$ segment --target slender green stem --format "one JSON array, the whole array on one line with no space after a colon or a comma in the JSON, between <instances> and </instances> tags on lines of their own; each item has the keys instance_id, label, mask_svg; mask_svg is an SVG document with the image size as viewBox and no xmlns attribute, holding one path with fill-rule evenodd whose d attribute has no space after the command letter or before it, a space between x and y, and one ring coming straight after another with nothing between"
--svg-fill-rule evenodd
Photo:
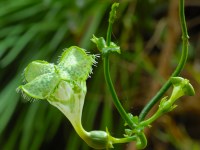
<instances>
[{"instance_id":1,"label":"slender green stem","mask_svg":"<svg viewBox=\"0 0 200 150\"><path fill-rule=\"evenodd\" d=\"M143 132L139 134L138 137L136 144L137 149L144 149L147 145L147 140L145 134Z\"/></svg>"},{"instance_id":2,"label":"slender green stem","mask_svg":"<svg viewBox=\"0 0 200 150\"><path fill-rule=\"evenodd\" d=\"M109 54L105 54L104 59L103 57L104 67L104 74L106 82L107 85L112 96L113 100L113 102L115 106L119 112L121 116L130 127L133 128L136 126L129 117L128 115L122 106L117 95L114 87L110 76L109 61ZM112 25L114 22L114 20L112 19L109 19L109 23L107 33L106 43L108 47L109 46L111 42ZM110 13L110 17L111 18L115 18L112 16L111 15L113 15L114 11L110 11L113 12L113 13Z\"/></svg>"},{"instance_id":3,"label":"slender green stem","mask_svg":"<svg viewBox=\"0 0 200 150\"><path fill-rule=\"evenodd\" d=\"M160 117L163 113L159 110L155 113L155 114L146 120L145 120L141 122L140 121L140 126L145 126L145 127L149 125Z\"/></svg>"},{"instance_id":4,"label":"slender green stem","mask_svg":"<svg viewBox=\"0 0 200 150\"><path fill-rule=\"evenodd\" d=\"M109 22L107 33L106 42L107 46L110 46L111 38L112 29L112 25L114 22L116 18L116 11L119 5L119 3L114 3L111 8L110 15L109 13L109 18L108 22Z\"/></svg>"},{"instance_id":5,"label":"slender green stem","mask_svg":"<svg viewBox=\"0 0 200 150\"><path fill-rule=\"evenodd\" d=\"M113 99L113 102L115 106L119 112L121 116L127 123L131 128L134 128L136 126L128 116L126 112L122 106L119 100L115 90L110 76L109 69L109 62L108 57L110 56L106 55L104 57L104 73L105 79L111 94Z\"/></svg>"},{"instance_id":6,"label":"slender green stem","mask_svg":"<svg viewBox=\"0 0 200 150\"><path fill-rule=\"evenodd\" d=\"M111 40L112 27L112 23L109 22L107 33L106 42L107 46L110 46Z\"/></svg>"},{"instance_id":7,"label":"slender green stem","mask_svg":"<svg viewBox=\"0 0 200 150\"><path fill-rule=\"evenodd\" d=\"M134 141L136 141L137 137L135 135L133 136L132 136L124 138L117 138L111 137L111 142L112 140L113 144L122 143L128 143Z\"/></svg>"},{"instance_id":8,"label":"slender green stem","mask_svg":"<svg viewBox=\"0 0 200 150\"><path fill-rule=\"evenodd\" d=\"M181 58L177 67L173 73L172 73L171 77L178 76L183 69L187 59L188 53L188 40L189 36L188 36L186 24L184 10L184 0L179 0L179 13L181 26L182 34L182 53ZM139 116L139 120L141 121L144 120L144 119L150 110L161 98L164 94L169 88L171 85L171 83L169 79L158 92L148 103L148 104L144 107Z\"/></svg>"}]
</instances>

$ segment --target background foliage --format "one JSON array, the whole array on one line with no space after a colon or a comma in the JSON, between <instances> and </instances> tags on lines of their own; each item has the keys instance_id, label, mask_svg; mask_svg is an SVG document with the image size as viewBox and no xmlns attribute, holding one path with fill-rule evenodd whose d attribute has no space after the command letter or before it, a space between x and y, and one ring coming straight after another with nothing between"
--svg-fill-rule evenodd
<instances>
[{"instance_id":1,"label":"background foliage","mask_svg":"<svg viewBox=\"0 0 200 150\"><path fill-rule=\"evenodd\" d=\"M107 28L107 23L108 15L112 1L106 0L102 1L86 0L41 0L30 0L26 1L22 0L0 0L0 115L0 149L5 150L43 150L47 149L86 150L90 149L77 135L69 122L57 109L52 107L45 101L38 101L28 102L15 91L16 87L21 84L23 69L30 61L38 59L43 59L52 62L56 62L63 49L72 45L77 45L86 49L92 53L98 53L95 47L90 40L93 33L97 36L105 36ZM155 93L168 77L177 63L180 54L181 46L181 36L178 15L178 6L177 1L171 0L122 0L120 4L118 19L114 25L113 34L113 40L121 46L122 54L111 56L111 74L121 101L124 107L131 112L138 115L142 108ZM183 76L190 79L196 90L196 96L192 97L186 97L178 102L178 108L173 112L161 118L153 124L153 127L146 133L149 141L148 150L161 148L168 150L196 150L200 149L200 131L199 127L200 123L200 94L199 90L200 76L200 4L198 0L186 0L186 16L190 39L190 47L189 60L182 75ZM83 115L83 125L87 130L108 128L114 136L122 136L124 123L111 102L111 98L104 81L102 63L101 57L98 61L98 67L94 67L94 73L87 83L88 87L88 92L86 98ZM116 145L115 149L134 149L134 143L126 145Z\"/></svg>"}]
</instances>

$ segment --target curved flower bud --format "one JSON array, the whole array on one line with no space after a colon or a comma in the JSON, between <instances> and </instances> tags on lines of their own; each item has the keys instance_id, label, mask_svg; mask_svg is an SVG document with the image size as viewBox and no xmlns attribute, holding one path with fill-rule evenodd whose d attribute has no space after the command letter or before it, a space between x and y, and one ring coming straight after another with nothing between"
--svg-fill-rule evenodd
<instances>
[{"instance_id":1,"label":"curved flower bud","mask_svg":"<svg viewBox=\"0 0 200 150\"><path fill-rule=\"evenodd\" d=\"M175 101L179 98L185 95L191 96L195 94L194 88L192 86L189 82L190 81L181 77L171 77L170 80L173 85L173 90L170 98L167 101L167 97L166 97L162 99L160 105L159 104L159 109L163 111L163 112L167 112L172 110L177 107L176 106L175 104L174 106Z\"/></svg>"},{"instance_id":2,"label":"curved flower bud","mask_svg":"<svg viewBox=\"0 0 200 150\"><path fill-rule=\"evenodd\" d=\"M113 147L112 143L113 145L112 137L109 133L104 131L100 131L96 130L97 131L93 131L87 132L88 137L85 140L87 144L96 149L102 149L109 148L113 148Z\"/></svg>"},{"instance_id":3,"label":"curved flower bud","mask_svg":"<svg viewBox=\"0 0 200 150\"><path fill-rule=\"evenodd\" d=\"M184 95L193 96L195 93L194 89L190 83L189 84L189 80L179 77L171 77L171 79L170 79L172 83L174 88L173 91L172 95L174 98L175 99L176 99Z\"/></svg>"},{"instance_id":4,"label":"curved flower bud","mask_svg":"<svg viewBox=\"0 0 200 150\"><path fill-rule=\"evenodd\" d=\"M189 95L190 96L195 94L195 92L192 86L189 82L189 80L179 77L171 77L171 79L170 79L173 85L173 90L171 95L170 98L166 97L162 98L158 109L155 114L148 119L141 122L140 125L140 126L144 127L151 124L154 121L159 117L165 113L166 113L173 110L177 105L174 104L176 100L182 96L187 95Z\"/></svg>"}]
</instances>

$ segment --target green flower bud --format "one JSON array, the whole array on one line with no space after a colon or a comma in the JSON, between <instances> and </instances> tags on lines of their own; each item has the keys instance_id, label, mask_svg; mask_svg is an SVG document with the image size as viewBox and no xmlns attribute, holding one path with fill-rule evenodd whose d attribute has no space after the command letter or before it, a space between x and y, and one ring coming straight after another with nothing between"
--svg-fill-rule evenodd
<instances>
[{"instance_id":1,"label":"green flower bud","mask_svg":"<svg viewBox=\"0 0 200 150\"><path fill-rule=\"evenodd\" d=\"M109 22L112 23L113 23L116 17L116 11L119 6L119 3L114 3L111 8L110 14L109 17Z\"/></svg>"},{"instance_id":2,"label":"green flower bud","mask_svg":"<svg viewBox=\"0 0 200 150\"><path fill-rule=\"evenodd\" d=\"M173 85L173 90L170 98L166 97L162 98L162 99L159 105L159 108L154 115L150 117L150 118L146 120L141 122L139 125L144 127L151 124L154 121L159 117L165 113L166 113L173 110L173 109L177 107L178 106L174 104L177 99L184 95L193 95L195 94L194 90L192 86L189 82L189 80L179 77L173 77L170 79Z\"/></svg>"},{"instance_id":3,"label":"green flower bud","mask_svg":"<svg viewBox=\"0 0 200 150\"><path fill-rule=\"evenodd\" d=\"M88 133L88 139L86 141L87 144L96 149L102 149L109 148L113 148L112 143L111 139L110 141L110 136L107 132L103 131L91 131L89 132Z\"/></svg>"},{"instance_id":4,"label":"green flower bud","mask_svg":"<svg viewBox=\"0 0 200 150\"><path fill-rule=\"evenodd\" d=\"M162 111L160 112L165 113L171 111L178 106L173 104L175 103L175 101L182 96L187 95L191 96L195 94L195 92L192 86L189 82L189 80L179 77L171 77L170 80L173 85L173 90L170 98L168 100L167 97L164 97L161 101L159 107L159 111Z\"/></svg>"},{"instance_id":5,"label":"green flower bud","mask_svg":"<svg viewBox=\"0 0 200 150\"><path fill-rule=\"evenodd\" d=\"M171 81L173 85L173 89L172 94L170 98L173 102L174 101L180 97L184 95L193 96L195 93L194 89L190 83L189 84L189 80L179 77L171 77L170 81Z\"/></svg>"}]
</instances>

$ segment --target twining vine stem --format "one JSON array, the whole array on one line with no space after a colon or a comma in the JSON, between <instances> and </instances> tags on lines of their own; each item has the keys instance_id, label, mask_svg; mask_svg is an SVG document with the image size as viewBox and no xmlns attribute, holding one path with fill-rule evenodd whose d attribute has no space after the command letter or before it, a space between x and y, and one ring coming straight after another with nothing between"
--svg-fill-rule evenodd
<instances>
[{"instance_id":1,"label":"twining vine stem","mask_svg":"<svg viewBox=\"0 0 200 150\"><path fill-rule=\"evenodd\" d=\"M104 67L104 73L105 79L111 94L113 99L114 104L117 109L122 117L128 125L132 128L134 128L136 126L134 122L133 123L131 119L130 119L128 115L122 106L117 95L114 87L110 76L109 61L109 53L105 54L105 55L103 59ZM110 18L114 18L112 17L116 14L111 14L116 12L113 12L116 11L116 10L113 11L112 11L111 11L109 19L109 23L108 27L107 34L106 42L107 46L110 46L111 41L112 25L114 23L114 19L111 20Z\"/></svg>"},{"instance_id":2,"label":"twining vine stem","mask_svg":"<svg viewBox=\"0 0 200 150\"><path fill-rule=\"evenodd\" d=\"M184 10L184 0L179 0L179 11L180 21L182 33L182 53L181 58L177 67L173 73L172 73L171 77L173 77L178 76L183 69L185 64L187 60L188 52L188 40L189 38L186 25ZM171 85L171 83L169 79L167 81L158 92L145 106L141 112L139 116L139 121L143 121L148 113L151 109L161 98L164 94L169 88Z\"/></svg>"},{"instance_id":3,"label":"twining vine stem","mask_svg":"<svg viewBox=\"0 0 200 150\"><path fill-rule=\"evenodd\" d=\"M109 67L109 53L105 53L103 60L104 64L104 73L105 79L113 99L113 101L115 105L121 116L129 126L133 129L138 127L138 124L134 122L124 109L121 104L117 95L110 76ZM182 46L183 44L181 58L177 67L170 77L173 77L178 76L183 69L187 59L188 51L188 36L185 18L184 9L184 0L179 0L179 12L181 25L182 35ZM139 122L143 121L150 110L161 98L171 85L170 78L169 79L158 92L149 102L144 108L141 112L139 116ZM114 17L116 12L116 8L117 6L114 7L113 6L109 17L109 27L108 25L106 44L108 46L110 46L111 42L112 25L114 22ZM140 148L144 148L146 145L146 140L145 136L143 132L140 133L136 136L140 139L137 143Z\"/></svg>"}]
</instances>

